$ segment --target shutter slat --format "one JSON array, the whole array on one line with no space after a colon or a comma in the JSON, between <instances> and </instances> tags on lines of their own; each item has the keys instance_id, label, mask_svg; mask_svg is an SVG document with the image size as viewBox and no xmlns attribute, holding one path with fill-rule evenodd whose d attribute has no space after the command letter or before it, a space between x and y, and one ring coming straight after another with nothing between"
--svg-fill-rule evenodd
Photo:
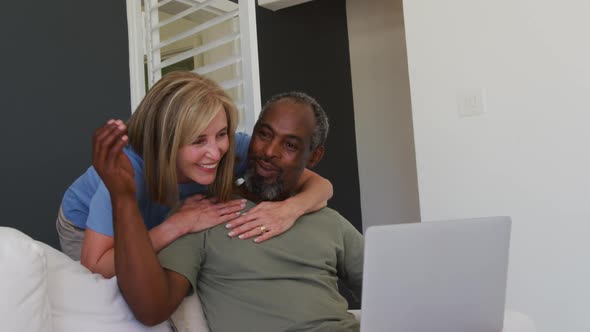
<instances>
[{"instance_id":1,"label":"shutter slat","mask_svg":"<svg viewBox=\"0 0 590 332\"><path fill-rule=\"evenodd\" d=\"M240 38L240 33L238 32L215 40L211 42L201 46L181 53L162 62L158 65L153 68L154 71L158 71L162 68L186 59L203 53L227 43L231 42Z\"/></svg>"},{"instance_id":2,"label":"shutter slat","mask_svg":"<svg viewBox=\"0 0 590 332\"><path fill-rule=\"evenodd\" d=\"M178 34L164 41L157 45L154 45L154 50L157 50L197 33L229 20L238 15L238 11L233 11L215 18L197 26L193 28Z\"/></svg>"},{"instance_id":3,"label":"shutter slat","mask_svg":"<svg viewBox=\"0 0 590 332\"><path fill-rule=\"evenodd\" d=\"M191 7L167 19L162 21L157 25L152 28L152 29L157 30L164 26L169 24L175 21L191 14L208 6L217 0L209 0L197 6L196 7L194 3L192 4L189 2L186 3L181 1L181 2L191 6Z\"/></svg>"},{"instance_id":4,"label":"shutter slat","mask_svg":"<svg viewBox=\"0 0 590 332\"><path fill-rule=\"evenodd\" d=\"M221 82L218 84L225 90L229 90L236 87L240 86L243 82L244 81L240 78L236 78L236 79L229 80Z\"/></svg>"},{"instance_id":5,"label":"shutter slat","mask_svg":"<svg viewBox=\"0 0 590 332\"><path fill-rule=\"evenodd\" d=\"M174 0L163 0L165 1L158 2L158 4L152 8L151 7L152 12L154 10L156 10L161 7L173 1Z\"/></svg>"},{"instance_id":6,"label":"shutter slat","mask_svg":"<svg viewBox=\"0 0 590 332\"><path fill-rule=\"evenodd\" d=\"M241 61L241 57L239 56L235 56L228 58L218 62L201 67L198 68L192 71L200 75L204 75L225 67L232 65Z\"/></svg>"}]
</instances>

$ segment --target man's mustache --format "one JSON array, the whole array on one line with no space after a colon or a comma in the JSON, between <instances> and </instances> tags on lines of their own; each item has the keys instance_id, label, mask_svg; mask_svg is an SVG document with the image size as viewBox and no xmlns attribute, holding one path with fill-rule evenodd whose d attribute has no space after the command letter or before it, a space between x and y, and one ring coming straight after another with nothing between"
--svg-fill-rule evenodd
<instances>
[{"instance_id":1,"label":"man's mustache","mask_svg":"<svg viewBox=\"0 0 590 332\"><path fill-rule=\"evenodd\" d=\"M254 156L254 157L250 159L250 166L253 167L256 162L259 161L263 161L271 165L272 165L272 167L277 169L280 172L282 172L282 169L274 163L272 158L267 157L263 156Z\"/></svg>"}]
</instances>

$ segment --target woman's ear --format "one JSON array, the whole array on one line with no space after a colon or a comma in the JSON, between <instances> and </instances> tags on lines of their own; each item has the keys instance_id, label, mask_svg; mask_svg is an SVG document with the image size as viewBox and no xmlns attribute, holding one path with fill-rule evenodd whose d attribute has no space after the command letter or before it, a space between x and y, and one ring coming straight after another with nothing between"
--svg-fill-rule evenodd
<instances>
[{"instance_id":1,"label":"woman's ear","mask_svg":"<svg viewBox=\"0 0 590 332\"><path fill-rule=\"evenodd\" d=\"M315 166L322 158L324 154L325 151L324 146L318 146L312 153L308 162L306 166L307 168L311 168Z\"/></svg>"}]
</instances>

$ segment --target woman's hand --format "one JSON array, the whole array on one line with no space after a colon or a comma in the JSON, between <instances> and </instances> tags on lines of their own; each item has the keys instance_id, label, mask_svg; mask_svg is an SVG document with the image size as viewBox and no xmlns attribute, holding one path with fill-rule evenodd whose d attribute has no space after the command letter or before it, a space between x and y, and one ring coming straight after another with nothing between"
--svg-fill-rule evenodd
<instances>
[{"instance_id":1,"label":"woman's hand","mask_svg":"<svg viewBox=\"0 0 590 332\"><path fill-rule=\"evenodd\" d=\"M128 140L126 133L126 127L122 120L110 120L102 127L97 129L93 137L93 166L109 191L111 197L130 195L135 197L135 185L134 172L130 160L122 151Z\"/></svg>"},{"instance_id":2,"label":"woman's hand","mask_svg":"<svg viewBox=\"0 0 590 332\"><path fill-rule=\"evenodd\" d=\"M227 234L231 237L237 236L241 239L246 239L257 236L253 241L259 243L281 234L290 229L299 217L306 213L317 211L327 206L327 200L332 197L333 191L331 183L309 169L305 169L298 182L297 186L298 190L297 194L283 201L269 202L262 202L250 210L245 214L228 223L225 227L233 229Z\"/></svg>"},{"instance_id":3,"label":"woman's hand","mask_svg":"<svg viewBox=\"0 0 590 332\"><path fill-rule=\"evenodd\" d=\"M239 216L241 211L245 206L245 199L239 199L221 203L217 203L215 199L206 199L205 196L198 194L185 199L180 208L173 215L168 218L168 221L184 225L185 233L189 233L198 232L229 221Z\"/></svg>"},{"instance_id":4,"label":"woman's hand","mask_svg":"<svg viewBox=\"0 0 590 332\"><path fill-rule=\"evenodd\" d=\"M226 227L233 229L227 234L231 237L237 236L241 239L246 239L257 236L253 241L258 243L264 241L281 234L291 228L295 222L303 213L297 210L295 204L290 204L288 200L283 201L271 202L262 202L257 205L244 214L227 224Z\"/></svg>"}]
</instances>

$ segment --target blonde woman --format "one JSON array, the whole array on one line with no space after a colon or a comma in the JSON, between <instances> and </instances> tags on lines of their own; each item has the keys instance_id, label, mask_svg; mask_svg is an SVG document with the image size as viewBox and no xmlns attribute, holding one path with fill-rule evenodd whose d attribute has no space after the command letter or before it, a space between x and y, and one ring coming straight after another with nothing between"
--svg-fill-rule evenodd
<instances>
[{"instance_id":1,"label":"blonde woman","mask_svg":"<svg viewBox=\"0 0 590 332\"><path fill-rule=\"evenodd\" d=\"M111 120L95 133L93 151L105 151L99 148L101 144L111 144L113 139L118 139L124 153L119 156L127 159L124 163L128 168L118 170L117 177L133 177L135 184L133 201L127 200L127 204L134 204L148 230L153 249L157 252L182 235L199 231L229 221L228 232L243 239L257 236L256 242L264 241L289 229L301 214L324 207L332 194L331 183L307 169L299 186L300 192L289 201L273 203L267 202L246 215L237 217L244 206L244 200L228 200L231 194L234 175L241 176L246 167L249 136L235 131L237 123L237 111L228 95L214 82L189 72L174 72L163 77L147 94L126 125L121 120ZM57 228L62 251L94 272L109 278L115 275L112 207L108 190L96 172L94 165L73 183L64 194L57 221ZM273 233L255 234L261 223L272 225ZM167 218L168 214L182 200L183 204L178 212ZM95 156L92 160L106 160Z\"/></svg>"}]
</instances>

